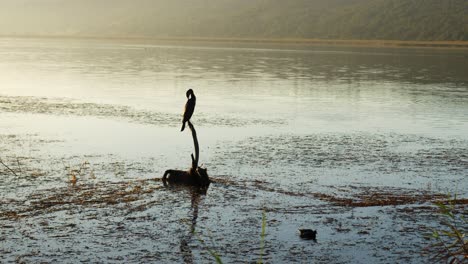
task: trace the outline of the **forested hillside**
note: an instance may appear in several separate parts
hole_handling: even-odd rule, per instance
[[[118,37],[217,37],[240,38],[310,38],[333,39],[374,39],[397,40],[468,40],[468,0],[462,0],[189,0],[9,0],[0,0],[0,35],[42,35]]]

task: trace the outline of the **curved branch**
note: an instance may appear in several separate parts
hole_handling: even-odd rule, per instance
[[[187,122],[192,133],[193,140],[194,142],[195,154],[191,154],[192,163],[192,167],[188,171],[174,170],[166,170],[162,179],[165,186],[168,183],[173,183],[186,184],[201,187],[200,191],[205,194],[208,187],[211,181],[210,180],[206,168],[202,168],[198,167],[199,159],[199,146],[196,131],[192,123],[189,121]]]
[[[195,158],[193,154],[191,154],[192,162],[192,169],[196,169],[198,168],[199,156],[199,147],[196,130],[195,129],[193,125],[190,121],[187,122],[192,133],[192,135],[194,143],[195,153]]]

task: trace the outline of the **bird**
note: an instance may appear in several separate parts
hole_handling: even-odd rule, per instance
[[[187,96],[188,100],[185,106],[184,114],[183,115],[182,126],[181,131],[184,131],[186,122],[188,122],[193,114],[195,108],[196,102],[196,97],[192,89],[188,89],[186,93],[186,98]],[[190,99],[189,97],[190,95]]]
[[[300,233],[300,237],[303,239],[309,240],[313,240],[316,241],[317,230],[305,229],[299,229]]]

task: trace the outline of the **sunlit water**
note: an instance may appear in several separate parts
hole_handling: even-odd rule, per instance
[[[0,197],[11,199],[26,197],[38,190],[68,185],[67,168],[90,162],[96,182],[159,178],[167,168],[185,169],[190,166],[190,154],[194,151],[189,131],[180,132],[182,110],[186,100],[185,91],[192,87],[197,97],[197,105],[192,119],[198,133],[201,148],[200,159],[211,176],[232,181],[261,181],[272,187],[299,193],[319,192],[336,192],[338,187],[361,186],[375,188],[388,187],[468,194],[468,51],[440,50],[302,47],[225,46],[192,44],[177,45],[88,40],[0,39],[0,137],[1,157],[13,168],[26,170],[43,176],[15,178],[3,167],[0,182]],[[215,185],[207,196],[205,209],[227,221],[239,215],[235,205],[222,211],[224,201],[255,208],[253,217],[261,217],[260,208],[270,203],[283,208],[303,203],[290,197],[284,200],[268,194],[252,197],[251,203],[240,198],[219,198],[230,188]],[[282,220],[271,238],[270,258],[279,261],[291,260],[288,254],[274,254],[282,244],[295,243],[296,235],[291,233],[309,220]],[[359,260],[351,248],[329,253],[341,255],[343,261]],[[366,260],[380,260],[365,248]],[[311,258],[302,248],[293,259],[300,260],[299,255]],[[235,253],[226,253],[226,259],[239,260]],[[258,221],[245,229],[258,230]],[[209,214],[206,218],[207,226],[214,221]],[[244,212],[246,222],[253,212]],[[170,205],[161,205],[162,210],[169,210]],[[234,243],[242,241],[242,237],[234,237]],[[104,256],[119,256],[114,252]],[[92,253],[90,259],[99,260]],[[323,261],[330,259],[318,256]]]

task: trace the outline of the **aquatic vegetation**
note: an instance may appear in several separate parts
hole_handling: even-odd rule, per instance
[[[94,171],[91,167],[89,161],[85,160],[77,166],[67,165],[65,165],[65,169],[67,170],[67,178],[73,185],[77,183],[78,179],[87,176],[92,179],[96,178],[95,177]]]
[[[88,117],[97,117],[104,119],[116,120],[140,124],[151,124],[161,126],[170,126],[171,124],[179,122],[180,117],[178,114],[147,110],[137,109],[133,107],[114,104],[99,104],[87,102],[81,102],[64,98],[59,98],[53,99],[47,98],[16,96],[0,96],[0,111],[8,113],[22,113],[43,114],[61,116]],[[247,125],[262,124],[272,124],[281,125],[286,123],[286,120],[275,118],[268,119],[262,118],[250,118],[246,119],[230,115],[219,115],[214,118],[210,115],[202,112],[197,119],[200,123],[219,126],[232,127],[242,127]]]
[[[208,247],[205,242],[203,238],[194,230],[193,233],[197,236],[198,240],[209,254],[214,258],[217,264],[222,264],[223,262],[219,254],[214,250]]]
[[[439,210],[440,215],[442,219],[440,223],[441,225],[438,229],[434,229],[429,238],[436,241],[425,250],[432,253],[431,259],[434,261],[447,261],[447,263],[468,263],[468,240],[466,237],[468,222],[464,217],[462,213],[458,212],[456,205],[460,203],[465,203],[468,201],[464,200],[458,201],[456,194],[452,199],[449,194],[446,202],[441,201],[435,203]]]

